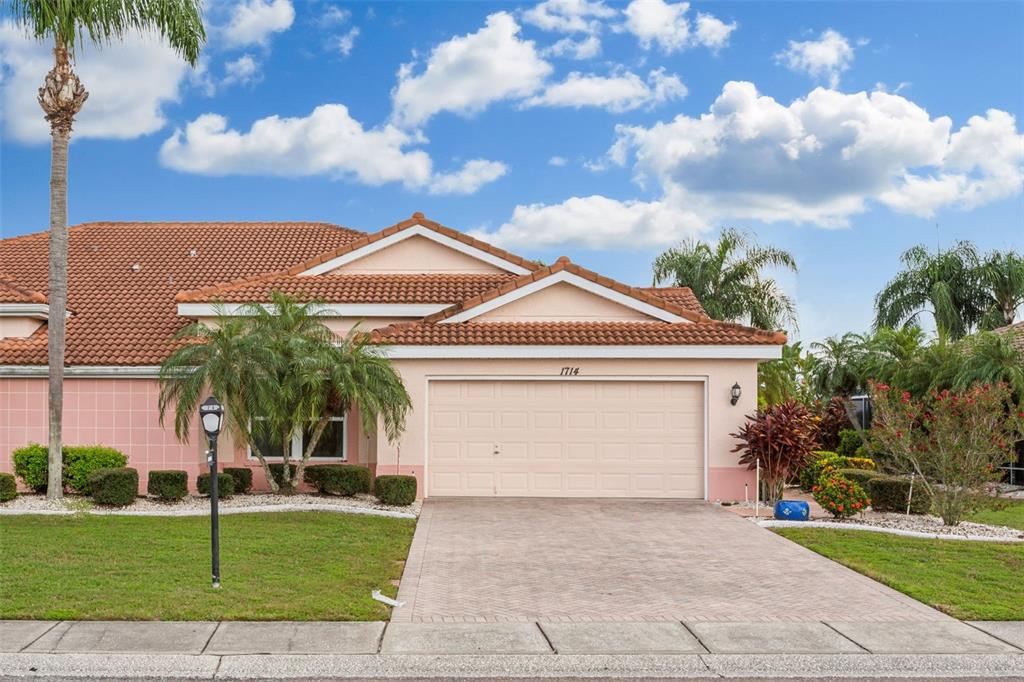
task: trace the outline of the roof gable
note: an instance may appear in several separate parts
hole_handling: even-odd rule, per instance
[[[417,211],[410,219],[361,238],[345,246],[290,269],[289,274],[311,276],[329,273],[366,258],[370,255],[409,239],[416,237],[428,240],[493,267],[492,271],[503,271],[521,275],[537,270],[539,266],[520,257],[430,220]]]
[[[558,322],[583,321],[661,321],[655,317],[636,308],[594,293],[569,281],[559,281],[554,284],[547,286],[475,316],[474,322]]]

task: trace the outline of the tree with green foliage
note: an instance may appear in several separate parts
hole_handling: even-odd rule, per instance
[[[400,376],[380,348],[369,344],[368,336],[356,329],[339,341],[323,322],[322,307],[314,303],[298,303],[278,291],[271,294],[271,305],[249,304],[230,315],[220,307],[213,326],[197,321],[177,334],[183,343],[161,366],[159,409],[162,424],[167,411],[174,409],[176,436],[184,442],[188,437],[191,421],[208,390],[224,404],[230,430],[238,444],[248,446],[260,462],[272,491],[294,491],[330,420],[354,407],[360,412],[362,429],[369,434],[381,421],[386,437],[393,442],[401,436],[411,401]],[[290,458],[292,435],[307,430],[311,433],[296,467],[283,466],[279,479],[271,471],[266,444]]]
[[[815,380],[819,361],[813,354],[802,351],[800,342],[783,345],[781,359],[763,362],[758,365],[758,380],[759,384],[758,403],[759,408],[763,408],[793,399],[805,405],[813,405],[819,396]]]
[[[864,386],[862,367],[865,335],[848,332],[839,337],[833,336],[811,344],[811,348],[817,359],[815,377],[817,393],[824,397],[853,395]]]
[[[796,261],[789,252],[774,247],[757,245],[745,232],[730,228],[723,230],[718,242],[712,243],[692,239],[659,255],[653,263],[654,284],[690,287],[710,317],[720,320],[747,323],[763,329],[774,330],[787,326],[793,329],[797,326],[796,306],[792,299],[784,293],[774,280],[766,276],[765,271],[775,267],[796,273]]]
[[[1014,324],[1017,310],[1024,305],[1024,257],[1014,251],[1001,252],[996,251],[987,255],[979,267],[978,278],[983,287],[986,298],[986,307],[980,325],[984,331]]]
[[[150,32],[162,38],[191,65],[195,65],[206,36],[201,17],[201,0],[3,0],[2,5],[17,26],[39,41],[53,44],[54,63],[38,93],[38,100],[51,129],[50,212],[49,268],[47,293],[49,309],[48,323],[49,477],[47,496],[51,499],[61,499],[63,378],[64,370],[68,243],[67,220],[68,150],[74,120],[89,96],[73,68],[75,56],[86,43],[103,46],[134,32]]]
[[[981,320],[989,305],[980,276],[981,261],[973,244],[962,240],[948,250],[932,253],[923,245],[914,246],[900,256],[904,268],[891,280],[875,298],[876,328],[910,326],[919,326],[922,316],[929,314],[933,317],[940,338],[957,340],[968,334]]]

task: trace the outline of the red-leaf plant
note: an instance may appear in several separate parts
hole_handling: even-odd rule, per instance
[[[732,452],[743,452],[738,463],[748,465],[748,469],[753,470],[760,461],[763,486],[767,502],[772,503],[781,498],[785,482],[794,476],[809,458],[817,447],[818,420],[807,407],[791,399],[747,416],[748,420],[737,433],[729,434],[741,441],[733,448]]]
[[[908,393],[877,382],[870,385],[874,414],[872,434],[907,470],[915,473],[932,494],[936,509],[946,525],[957,525],[979,495],[984,494],[987,483],[998,480],[1001,476],[1000,466],[1015,458],[1014,444],[1024,438],[1024,413],[1013,407],[1012,392],[1007,384],[977,384],[959,393],[945,390],[916,399]]]

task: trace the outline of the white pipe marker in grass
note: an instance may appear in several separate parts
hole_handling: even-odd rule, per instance
[[[404,606],[404,602],[400,602],[384,595],[378,590],[373,590],[371,594],[373,599],[393,607],[400,607]]]

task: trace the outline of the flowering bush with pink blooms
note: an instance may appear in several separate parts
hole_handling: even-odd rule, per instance
[[[1013,403],[1011,390],[1007,384],[979,384],[958,392],[946,390],[931,393],[920,399],[913,398],[910,393],[880,383],[871,385],[874,415],[872,436],[908,470],[919,475],[935,500],[935,508],[946,525],[957,525],[985,489],[986,484],[1001,478],[1000,466],[1015,458],[1014,444],[1024,438],[1024,415]]]

